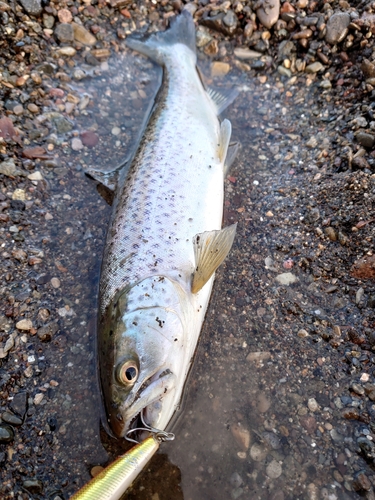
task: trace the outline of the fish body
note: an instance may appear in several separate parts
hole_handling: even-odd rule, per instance
[[[138,444],[126,453],[118,458],[102,471],[70,498],[70,500],[118,500],[136,478],[159,448],[161,441],[153,434],[141,443]]]
[[[214,272],[228,253],[234,239],[235,227],[222,229],[224,165],[228,151],[231,129],[229,121],[219,122],[218,115],[223,104],[221,96],[215,100],[206,92],[196,69],[195,30],[191,16],[185,11],[174,22],[169,30],[151,35],[147,40],[129,38],[127,42],[130,47],[145,54],[163,66],[163,82],[144,134],[126,177],[119,182],[103,259],[100,288],[99,349],[101,382],[110,426],[117,436],[123,436],[141,413],[147,425],[164,430],[178,406],[197,343],[212,289]]]

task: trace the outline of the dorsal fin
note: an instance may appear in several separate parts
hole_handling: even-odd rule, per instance
[[[197,293],[207,282],[229,253],[234,240],[237,224],[234,224],[220,230],[207,231],[196,235],[193,240],[196,268],[192,280],[192,293]]]

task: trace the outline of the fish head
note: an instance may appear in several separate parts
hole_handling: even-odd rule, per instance
[[[144,427],[143,423],[160,430],[164,430],[178,405],[181,392],[179,385],[184,383],[184,353],[183,346],[184,328],[179,316],[174,309],[168,306],[146,305],[129,311],[129,297],[125,293],[116,300],[110,320],[101,335],[105,339],[100,346],[100,359],[101,380],[108,421],[112,430],[116,436],[123,437],[130,428]]]

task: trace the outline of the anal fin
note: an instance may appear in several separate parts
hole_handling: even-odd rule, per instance
[[[222,263],[228,254],[232,246],[234,240],[237,224],[234,224],[220,230],[207,231],[196,235],[193,240],[196,268],[192,278],[192,293],[197,293],[207,282],[216,270]]]

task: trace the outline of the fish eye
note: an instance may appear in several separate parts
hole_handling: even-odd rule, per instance
[[[116,377],[119,383],[126,386],[132,386],[136,381],[138,377],[139,372],[137,364],[134,360],[130,360],[123,363],[118,366],[116,370]]]

